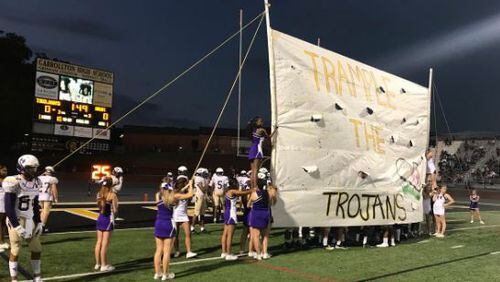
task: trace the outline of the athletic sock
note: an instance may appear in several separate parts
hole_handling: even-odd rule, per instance
[[[366,245],[368,240],[368,238],[369,237],[365,236],[363,238],[363,245]]]
[[[40,274],[41,272],[41,261],[39,260],[31,260],[32,268],[34,274]]]
[[[328,238],[326,235],[324,238],[323,236],[323,241],[322,242],[323,246],[327,246],[328,244]]]
[[[385,237],[383,239],[383,244],[388,244],[388,239],[389,238]]]
[[[9,268],[10,276],[13,277],[17,277],[17,273],[18,263],[16,260],[15,262],[9,261]]]

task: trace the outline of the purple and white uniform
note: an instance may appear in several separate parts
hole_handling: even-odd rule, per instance
[[[258,198],[253,202],[251,211],[250,211],[248,220],[249,222],[249,226],[254,228],[263,229],[267,228],[270,220],[269,196],[267,190],[259,189],[256,191]]]
[[[470,201],[469,210],[479,210],[479,201],[480,197],[477,195],[470,195]]]
[[[262,145],[265,138],[265,136],[261,136],[257,134],[257,130],[255,130],[252,134],[252,144],[249,151],[248,158],[250,160],[257,159],[261,159],[263,158],[263,154]]]
[[[96,223],[96,229],[100,231],[112,231],[114,228],[114,221],[111,219],[112,215],[111,208],[112,202],[110,201],[106,201],[103,212],[100,212]]]
[[[229,225],[236,225],[237,223],[236,205],[238,197],[235,196],[229,197],[226,193],[225,198],[224,221],[224,224]]]
[[[166,206],[162,199],[161,194],[157,203],[157,215],[154,228],[154,233],[155,237],[162,238],[172,238],[176,236],[176,225],[173,219],[173,208]]]

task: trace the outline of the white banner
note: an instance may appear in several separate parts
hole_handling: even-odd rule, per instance
[[[425,177],[425,151],[428,145],[430,106],[430,97],[427,88],[290,36],[273,30],[272,39],[276,87],[274,99],[273,117],[277,127],[272,168],[274,179],[279,191],[279,200],[273,211],[275,226],[338,226],[375,225],[418,222],[422,220],[422,202],[421,193]]]

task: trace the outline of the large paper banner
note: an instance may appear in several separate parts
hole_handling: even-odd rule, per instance
[[[277,31],[272,30],[276,88],[274,99],[273,117],[278,127],[273,152],[272,174],[279,191],[279,200],[273,211],[275,226],[339,226],[376,225],[418,222],[422,220],[422,192],[425,176],[425,151],[428,145],[430,106],[430,96],[427,88]]]

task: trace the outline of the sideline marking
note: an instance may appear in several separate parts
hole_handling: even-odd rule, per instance
[[[425,240],[417,242],[417,244],[427,243],[431,241],[427,239],[428,240]]]
[[[456,249],[464,247],[464,245],[455,245],[457,246],[452,246],[451,249]]]
[[[488,228],[493,228],[500,227],[500,225],[484,225],[480,226],[470,227],[454,228],[446,230],[446,232],[450,231],[467,230],[477,229]]]
[[[500,254],[500,251],[496,251],[494,252],[489,253],[492,255],[495,255]]]
[[[120,273],[121,268],[119,268],[112,271],[98,271],[81,273],[66,275],[49,277],[47,278],[43,278],[44,281],[48,281],[66,279],[76,278],[80,278],[92,276],[96,276],[104,274],[112,273],[117,272],[115,273]],[[215,257],[212,257],[200,259],[192,260],[187,260],[178,262],[174,262],[170,263],[171,266],[178,265],[188,264],[207,261],[217,260],[221,260],[223,259],[219,256]],[[33,280],[24,280],[21,282],[28,282]],[[122,269],[122,271],[125,270],[129,271],[127,269]]]

